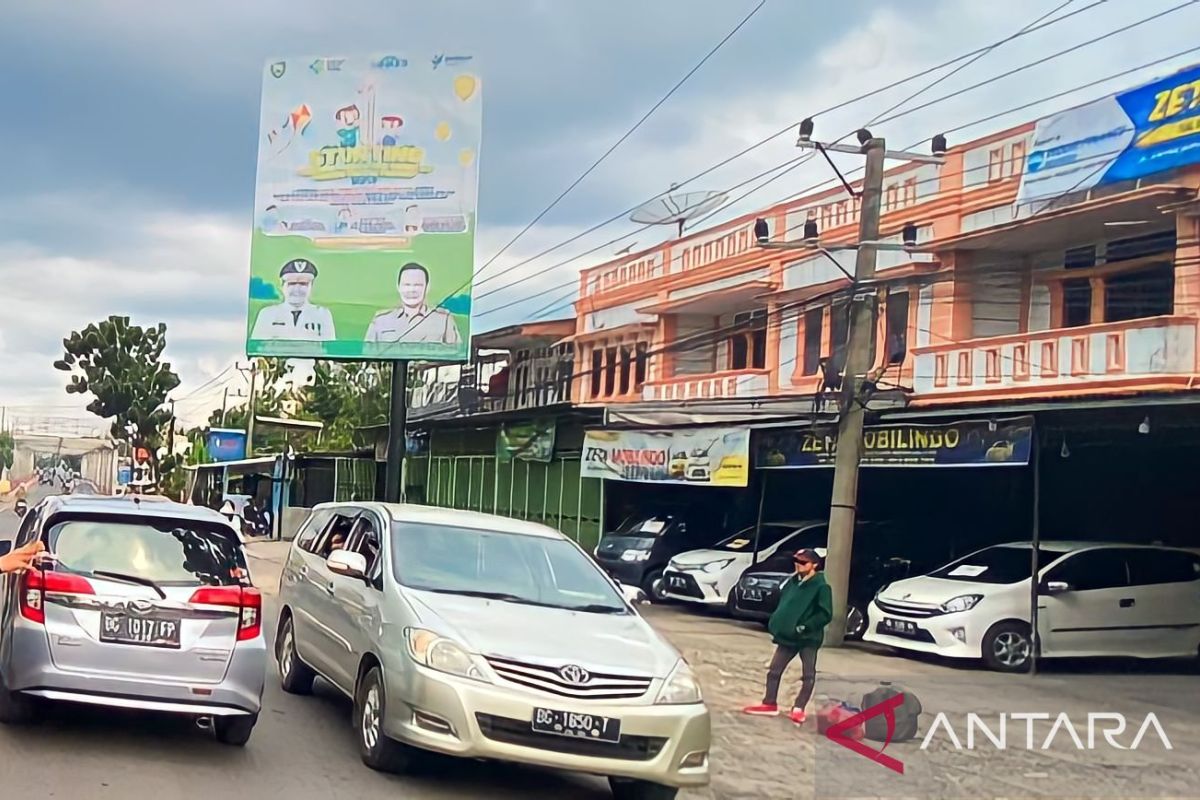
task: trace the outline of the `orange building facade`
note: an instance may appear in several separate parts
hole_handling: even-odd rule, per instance
[[[1133,393],[1200,391],[1197,338],[1200,321],[1200,167],[1189,167],[1028,204],[1015,204],[1035,124],[1030,123],[953,147],[942,164],[908,164],[890,168],[885,175],[881,238],[899,243],[903,225],[916,224],[920,252],[878,251],[877,279],[867,289],[878,304],[874,376],[879,386],[902,390],[910,406],[956,405]],[[858,203],[841,187],[793,200],[583,271],[576,306],[574,403],[581,405],[703,402],[814,395],[839,371],[846,341],[850,282],[841,269],[853,274],[855,252],[764,249],[753,238],[754,219],[767,219],[773,241],[800,241],[805,220],[817,221],[822,245],[857,241]]]

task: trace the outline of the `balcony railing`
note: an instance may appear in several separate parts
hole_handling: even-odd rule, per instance
[[[1155,382],[1156,377],[1194,375],[1197,371],[1197,318],[1183,316],[1164,316],[1142,319],[992,337],[915,348],[914,390],[918,396],[997,391],[1010,394],[1033,394],[1060,387],[1076,389]]]
[[[763,397],[767,395],[769,387],[768,369],[748,369],[697,375],[686,375],[664,380],[648,382],[643,389],[643,400],[680,400]]]

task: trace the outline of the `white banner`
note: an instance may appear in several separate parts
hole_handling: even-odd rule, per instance
[[[750,432],[748,428],[728,428],[722,427],[679,430],[588,430],[585,435],[581,468],[583,477],[654,483],[669,483],[710,486],[744,487],[748,485]]]

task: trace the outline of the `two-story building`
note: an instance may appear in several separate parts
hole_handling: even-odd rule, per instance
[[[878,321],[871,378],[877,388],[869,424],[939,425],[964,420],[993,420],[1029,416],[1040,461],[1043,526],[1062,536],[1117,536],[1134,525],[1169,539],[1200,512],[1191,498],[1191,448],[1200,443],[1200,371],[1197,356],[1200,304],[1200,165],[1185,163],[1125,180],[1103,180],[1088,188],[1031,197],[1021,193],[1031,152],[1040,168],[1049,150],[1036,143],[1038,124],[1031,122],[950,147],[942,164],[899,164],[884,173],[881,239],[897,243],[906,223],[917,227],[917,248],[878,251],[876,280],[856,291],[870,295]],[[860,200],[840,187],[798,198],[582,271],[577,306],[575,403],[608,408],[609,427],[642,430],[703,424],[814,430],[836,414],[828,392],[841,383],[855,251],[763,248],[754,240],[755,219],[766,219],[772,242],[800,242],[806,222],[816,222],[822,245],[856,242]],[[1033,479],[1029,470],[971,470],[961,461],[957,470],[863,470],[863,513],[882,514],[940,504],[942,525],[992,516],[998,535],[1028,535]],[[765,504],[777,518],[828,510],[830,469],[782,471]]]

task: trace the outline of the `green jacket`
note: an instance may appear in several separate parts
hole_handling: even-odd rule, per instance
[[[775,644],[795,648],[819,648],[823,642],[825,628],[832,618],[832,598],[831,591],[822,573],[819,572],[803,583],[795,576],[788,578],[783,585],[778,606],[768,622],[768,628]]]

